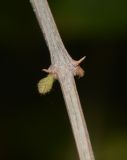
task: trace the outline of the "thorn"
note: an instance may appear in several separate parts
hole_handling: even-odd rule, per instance
[[[77,61],[75,60],[73,60],[73,64],[75,67],[79,65],[86,57],[85,55],[84,57],[83,57]]]
[[[48,69],[43,69],[41,70],[47,73],[49,73],[52,72]]]
[[[79,60],[76,62],[79,64],[87,57],[85,56],[83,57]]]
[[[47,69],[43,69],[41,70],[53,76],[55,80],[56,79],[58,78],[57,75],[56,71],[52,69],[54,68],[50,67]]]

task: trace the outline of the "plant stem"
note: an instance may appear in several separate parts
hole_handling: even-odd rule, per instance
[[[74,75],[77,75],[82,76],[84,72],[83,71],[83,70],[79,65],[84,58],[78,61],[73,60],[68,53],[65,48],[61,38],[58,31],[51,12],[49,6],[47,2],[47,0],[30,0],[39,23],[45,39],[50,52],[51,60],[51,66],[46,71],[55,75],[60,83],[67,110],[72,128],[80,160],[94,160],[94,157],[87,128],[85,120],[83,114],[80,102],[78,93],[76,87],[74,77]]]

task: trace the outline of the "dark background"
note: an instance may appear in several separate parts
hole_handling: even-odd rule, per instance
[[[59,160],[77,160],[78,157],[69,121],[59,84],[57,81],[49,95],[43,96],[39,96],[37,89],[37,82],[47,74],[41,72],[41,68],[47,68],[50,64],[50,60],[49,53],[38,24],[30,4],[28,0],[1,1],[0,4],[0,160],[20,160],[24,159],[31,160],[46,160],[50,159]],[[96,159],[97,160],[123,160],[127,159],[127,107],[127,48],[127,0],[116,0],[56,0],[49,2],[59,30],[66,47],[70,54],[74,59],[78,59],[85,55],[88,58],[81,64],[87,74],[81,80],[76,78],[77,86],[90,135]]]

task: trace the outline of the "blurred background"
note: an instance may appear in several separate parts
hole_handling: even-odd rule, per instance
[[[31,160],[78,160],[78,157],[68,117],[58,81],[56,82],[50,94],[43,96],[39,96],[37,89],[37,82],[47,74],[41,72],[41,68],[47,68],[50,64],[50,56],[39,26],[30,4],[28,0],[17,1],[17,0],[1,1],[0,6],[0,95],[0,160],[20,160],[24,159]],[[86,76],[80,79],[76,78],[76,82],[87,124],[96,160],[123,160],[127,159],[127,89],[127,12],[126,8],[127,4],[127,0],[77,0],[48,0],[62,38],[67,49],[70,54],[74,59],[78,59],[84,56],[87,56],[86,60],[82,63],[82,67],[86,70]]]

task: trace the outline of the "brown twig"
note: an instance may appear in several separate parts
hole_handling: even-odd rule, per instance
[[[54,74],[60,83],[63,95],[66,105],[67,110],[71,124],[77,148],[79,154],[80,160],[94,160],[94,157],[91,145],[90,140],[87,129],[80,102],[75,83],[74,76],[77,75],[81,77],[85,74],[84,73],[83,69],[78,65],[84,60],[85,56],[78,61],[73,60],[70,56],[65,48],[58,31],[51,12],[49,6],[47,2],[47,0],[30,0],[37,18],[39,22],[40,26],[45,38],[48,47],[50,52],[51,60],[51,65],[48,69],[44,69],[46,72]]]

